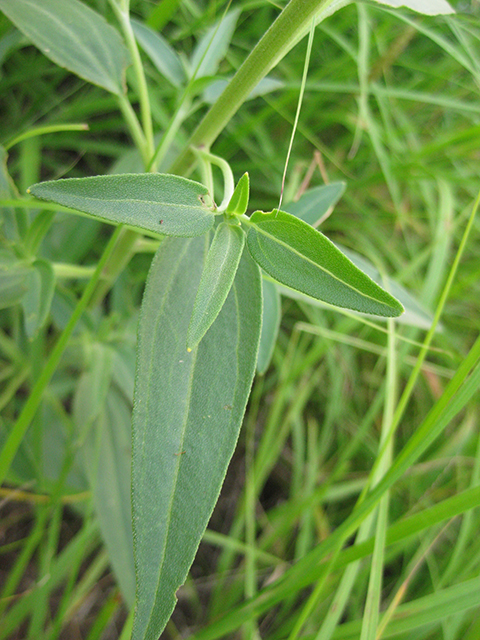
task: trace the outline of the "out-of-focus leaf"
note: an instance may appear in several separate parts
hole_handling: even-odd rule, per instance
[[[195,300],[187,335],[187,347],[192,348],[197,345],[211,326],[220,312],[231,288],[245,244],[245,234],[239,226],[230,224],[223,221],[217,228],[213,241],[209,249],[203,270]]]
[[[313,188],[304,193],[300,199],[296,202],[291,202],[285,206],[285,211],[303,220],[315,228],[332,206],[333,208],[345,191],[346,185],[343,181],[329,184]]]
[[[200,40],[193,53],[190,63],[190,70],[192,76],[195,72],[195,78],[200,78],[204,76],[214,76],[221,61],[227,53],[240,11],[237,9],[231,11],[225,16],[221,18],[220,23],[212,26]]]
[[[8,154],[7,153],[2,145],[0,145],[0,199],[5,199],[7,200],[18,195],[13,182],[8,172],[7,165]],[[14,208],[10,207],[0,207],[0,228],[3,227],[6,237],[10,240],[18,240],[19,235]]]
[[[78,0],[0,0],[0,8],[19,30],[25,34],[37,48],[55,63],[92,83],[102,87],[115,94],[123,93],[123,82],[125,69],[128,63],[128,53],[117,31],[105,21],[103,17]]]
[[[24,262],[19,261],[13,253],[5,249],[0,251],[0,309],[6,308],[14,305],[21,301],[28,289],[29,277],[32,271],[32,267]]]
[[[281,298],[277,287],[278,286],[262,277],[263,305],[262,328],[261,334],[257,364],[257,373],[264,374],[268,368],[272,357],[275,344],[277,339],[281,317]]]
[[[207,252],[206,238],[189,240],[167,239],[161,246],[152,263],[141,312],[133,425],[132,497],[137,580],[137,596],[133,640],[159,637],[175,605],[175,593],[184,582],[216,501],[237,440],[256,365],[261,319],[261,287],[259,270],[248,254],[244,253],[231,290],[219,315],[202,341],[190,354],[185,347],[189,320]]]
[[[175,51],[161,35],[142,23],[132,19],[131,23],[137,40],[144,51],[148,56],[158,71],[177,88],[185,84],[187,79],[183,65],[179,56]]]
[[[135,174],[107,175],[82,178],[75,178],[43,182],[32,186],[28,191],[38,198],[52,201],[100,218],[109,222],[126,224],[131,227],[147,230],[157,234],[184,237],[202,235],[212,228],[215,217],[211,208],[204,203],[208,193],[207,187],[199,183],[173,175],[153,173]]]
[[[55,276],[51,262],[42,259],[38,259],[33,262],[27,278],[27,291],[21,300],[24,314],[24,322],[27,335],[29,338],[33,339],[37,333],[45,324],[49,314],[55,287]]]
[[[285,212],[275,210],[269,213],[256,212],[250,217],[251,226],[247,235],[247,245],[253,257],[268,274],[283,284],[330,304],[367,313],[390,317],[395,317],[403,313],[403,308],[399,302],[358,268],[325,236],[301,220]]]
[[[429,15],[443,15],[455,13],[454,9],[451,6],[446,0],[374,0],[380,4],[386,5],[395,8],[405,7],[422,14]]]
[[[101,532],[107,548],[112,566],[123,596],[129,607],[133,606],[135,594],[135,576],[131,516],[130,479],[131,455],[131,406],[115,388],[111,387],[106,397],[106,401],[95,423],[94,428],[90,430],[83,449],[85,464]]]
[[[284,82],[267,76],[260,81],[257,85],[250,93],[246,99],[249,100],[259,97],[280,89],[284,87]],[[228,85],[229,79],[219,79],[214,81],[203,91],[203,98],[206,103],[213,104],[217,100],[224,90],[227,85]]]

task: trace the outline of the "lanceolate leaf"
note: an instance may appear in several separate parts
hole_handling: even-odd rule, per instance
[[[247,236],[247,245],[253,257],[266,272],[280,282],[313,297],[337,306],[382,316],[393,317],[400,315],[403,311],[402,305],[353,264],[330,240],[303,221],[285,212],[275,210],[269,213],[255,212],[250,219],[252,225]]]
[[[160,34],[154,31],[149,27],[133,19],[131,22],[136,37],[140,45],[160,73],[176,87],[179,87],[186,83],[186,74],[180,58],[176,52]]]
[[[278,285],[262,277],[263,306],[262,327],[257,364],[257,373],[264,374],[268,368],[272,357],[275,344],[277,339],[281,317],[281,298],[278,289]]]
[[[312,226],[316,226],[327,213],[338,201],[344,192],[346,185],[343,181],[329,184],[313,188],[304,193],[298,201],[290,203],[285,207],[285,211],[303,220]]]
[[[38,198],[55,202],[98,217],[110,222],[120,223],[164,235],[185,237],[201,235],[213,227],[214,214],[205,202],[209,192],[204,185],[184,178],[166,174],[121,174],[81,178],[65,179],[40,183],[30,187],[29,192]]]
[[[233,194],[226,208],[226,213],[229,214],[243,215],[247,210],[249,198],[249,178],[248,173],[242,174],[242,176],[236,186]]]
[[[176,591],[184,582],[218,496],[226,470],[237,440],[255,369],[261,321],[261,289],[259,269],[245,251],[232,288],[218,317],[197,348],[189,353],[186,348],[187,329],[207,252],[206,238],[190,240],[167,239],[156,254],[149,274],[141,312],[133,425],[132,499],[137,582],[137,596],[133,640],[158,639],[174,607]]]
[[[245,244],[245,234],[239,226],[223,222],[218,227],[208,253],[195,300],[193,311],[187,335],[187,347],[192,348],[199,343],[218,315],[224,303],[231,288]]]
[[[128,53],[117,31],[111,26],[97,13],[78,0],[0,0],[0,10],[52,61],[90,82],[100,86],[113,93],[119,94],[123,91],[124,71],[129,62]]]

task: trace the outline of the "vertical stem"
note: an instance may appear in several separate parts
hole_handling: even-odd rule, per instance
[[[291,0],[257,44],[218,99],[208,112],[195,131],[186,150],[177,160],[172,168],[172,172],[181,174],[187,170],[192,161],[191,147],[202,147],[209,148],[248,96],[252,90],[290,50],[308,30],[309,25],[314,18],[317,23],[318,14],[332,4],[333,0]]]
[[[153,130],[150,104],[147,85],[143,67],[140,55],[131,24],[129,15],[128,0],[123,0],[121,8],[114,0],[111,0],[111,4],[114,10],[123,32],[127,46],[131,55],[137,83],[138,98],[139,98],[143,131],[145,138],[145,154],[148,159],[145,164],[146,166],[154,154],[154,147]]]

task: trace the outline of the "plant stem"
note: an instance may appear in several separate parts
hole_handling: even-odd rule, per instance
[[[147,149],[147,142],[143,130],[139,123],[136,115],[127,97],[123,94],[119,94],[118,97],[119,106],[134,141],[142,157],[142,160],[145,166],[149,163],[149,157]]]
[[[114,0],[111,4],[122,29],[128,49],[132,58],[134,72],[136,77],[138,96],[140,105],[141,117],[145,142],[145,153],[147,160],[144,165],[147,166],[154,153],[154,142],[152,121],[150,103],[147,84],[139,51],[130,21],[128,3],[124,2],[124,6],[120,7]]]
[[[59,363],[76,324],[85,310],[94,292],[103,270],[115,247],[122,230],[122,226],[118,226],[112,236],[96,267],[95,272],[84,291],[74,311],[51,353],[47,362],[35,384],[29,397],[21,412],[0,453],[0,485],[4,481],[14,457],[39,406],[45,389],[50,381]]]
[[[190,147],[210,147],[245,100],[253,89],[290,50],[307,31],[311,22],[323,8],[323,11],[332,4],[334,0],[291,0],[257,44],[218,99],[208,112],[195,131],[187,148],[174,164],[171,172],[182,174],[186,172],[193,160],[193,154]]]

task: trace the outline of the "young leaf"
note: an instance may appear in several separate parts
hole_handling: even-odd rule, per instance
[[[317,187],[307,190],[297,202],[292,202],[285,206],[285,211],[303,220],[312,226],[316,226],[327,212],[336,204],[345,191],[346,184],[343,182],[337,182]]]
[[[103,219],[109,222],[120,223],[164,235],[186,237],[202,235],[212,228],[214,221],[213,211],[204,203],[209,191],[204,185],[184,178],[166,174],[121,174],[80,178],[75,178],[44,182],[32,186],[28,191],[38,198],[55,202]]]
[[[224,58],[228,49],[236,24],[240,11],[237,9],[231,11],[225,16],[220,19],[220,24],[216,24],[211,27],[201,39],[195,49],[190,62],[192,76],[196,70],[196,79],[206,76],[214,76],[222,59]]]
[[[187,347],[191,349],[199,343],[220,312],[230,290],[238,267],[245,243],[245,235],[242,229],[238,226],[222,222],[218,227],[208,253],[200,281],[187,334]]]
[[[38,259],[33,262],[32,267],[27,279],[27,291],[21,301],[24,313],[24,320],[26,332],[29,338],[34,338],[39,329],[45,324],[50,310],[55,287],[55,275],[51,264],[48,260]]]
[[[227,214],[243,215],[247,210],[249,198],[249,177],[247,172],[240,179],[235,188],[234,192],[226,209]]]
[[[218,317],[197,348],[188,354],[185,346],[189,321],[207,251],[206,239],[166,239],[152,262],[141,311],[133,424],[132,498],[137,584],[136,612],[132,640],[154,639],[159,637],[175,605],[175,593],[185,580],[216,501],[238,436],[255,369],[261,321],[261,287],[259,270],[246,251],[243,255],[232,288]]]
[[[129,62],[128,53],[117,31],[105,21],[103,17],[78,0],[0,0],[0,8],[16,27],[26,35],[36,47],[55,63],[92,83],[102,87],[115,94],[123,93],[124,75],[125,69]]]
[[[278,290],[278,286],[270,281],[262,278],[263,305],[262,326],[257,364],[257,372],[261,375],[265,373],[269,366],[278,334],[281,317],[281,298]]]
[[[247,244],[252,256],[267,273],[280,282],[313,297],[337,306],[382,316],[393,317],[400,315],[403,311],[402,305],[353,264],[328,238],[298,218],[282,211],[275,210],[269,213],[255,212],[250,219],[252,225],[247,234]]]
[[[132,27],[137,40],[156,68],[160,73],[176,87],[180,87],[186,83],[186,74],[180,58],[178,55],[161,35],[142,23],[135,20],[131,20]]]

